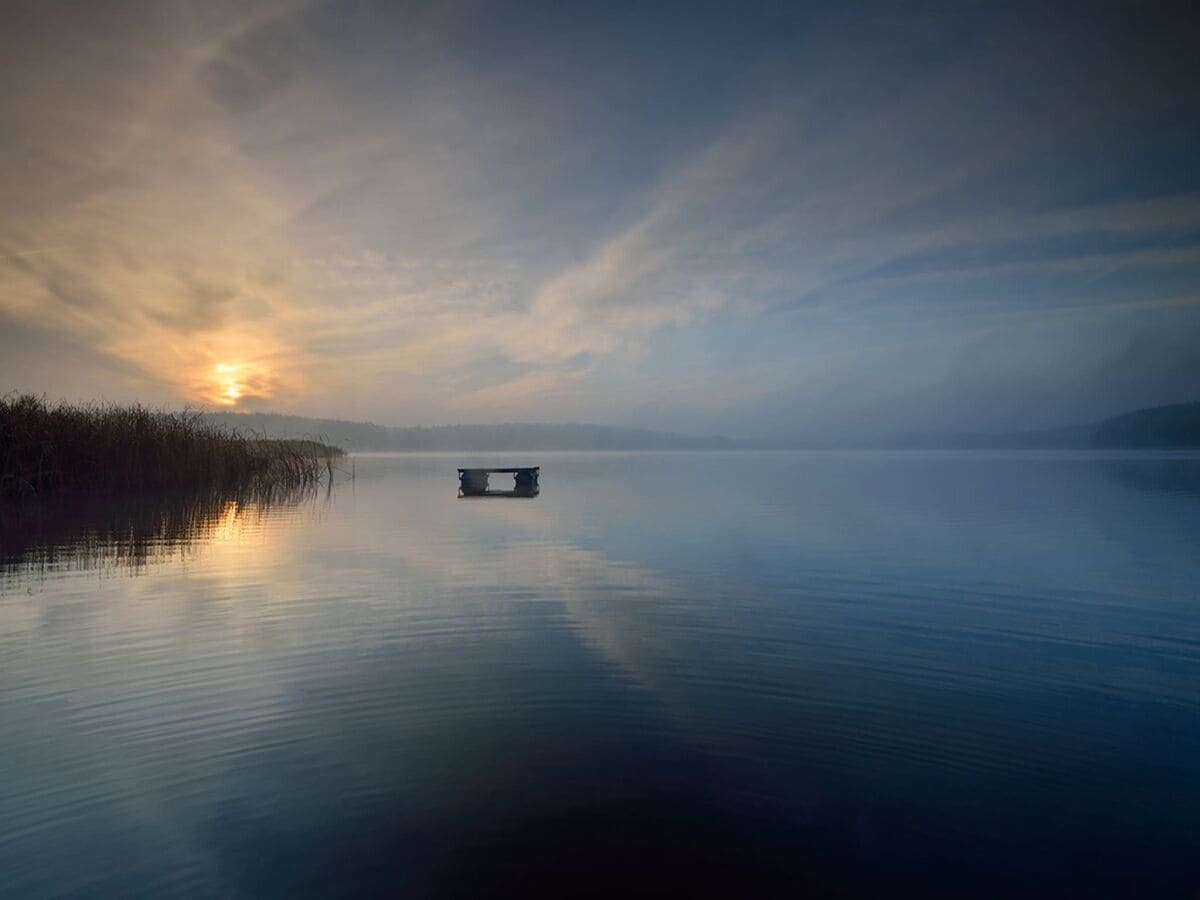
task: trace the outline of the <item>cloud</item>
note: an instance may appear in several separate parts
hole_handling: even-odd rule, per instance
[[[287,214],[261,171],[236,148],[236,127],[198,86],[197,75],[222,41],[274,19],[260,13],[198,35],[163,16],[148,16],[155,36],[128,33],[89,35],[79,22],[66,22],[59,55],[44,48],[25,74],[33,89],[16,104],[23,130],[39,151],[38,159],[26,162],[16,183],[18,201],[0,220],[5,288],[0,302],[9,316],[58,331],[168,387],[180,400],[205,400],[194,388],[197,372],[224,360],[253,362],[277,372],[263,388],[265,396],[299,380],[288,357],[299,349],[292,333],[295,256],[274,231]]]
[[[1184,58],[1169,41],[1162,60],[1117,36],[1160,33],[1165,24],[1107,18],[1083,35],[1055,15],[974,13],[953,19],[866,12],[850,23],[833,14],[776,23],[691,21],[687,40],[664,44],[645,21],[614,57],[611,36],[637,24],[612,17],[517,27],[471,7],[394,10],[380,6],[155,4],[140,10],[28,6],[1,40],[4,114],[14,136],[0,151],[0,312],[10,321],[88,349],[90,358],[155,396],[210,403],[232,398],[216,367],[237,368],[237,403],[401,422],[461,416],[593,419],[674,426],[733,421],[762,430],[782,427],[780,408],[872,421],[901,381],[924,389],[991,330],[1024,342],[1012,359],[1040,353],[1060,314],[1097,316],[1097,350],[1076,366],[1080,377],[1125,339],[1109,325],[1136,308],[1176,317],[1200,291],[1200,185],[1181,162]],[[21,380],[12,356],[0,361],[0,378]],[[1022,380],[995,369],[997,386]]]

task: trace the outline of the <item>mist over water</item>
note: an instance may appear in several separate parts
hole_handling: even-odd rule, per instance
[[[542,465],[538,498],[458,500],[455,467],[513,462],[456,456],[358,456],[355,482],[284,503],[235,498],[168,510],[152,501],[106,510],[103,524],[74,510],[44,512],[37,527],[0,525],[0,885],[7,896],[332,895],[476,896],[492,894],[616,895],[644,890],[835,894],[1186,896],[1200,887],[1194,856],[1200,806],[1200,457],[1178,453],[785,453],[543,454],[516,462]]]

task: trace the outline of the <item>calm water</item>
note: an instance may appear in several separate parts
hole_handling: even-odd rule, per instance
[[[0,556],[0,895],[37,897],[560,894],[627,894],[639,889],[734,894],[749,884],[762,893],[1191,896],[1200,890],[1200,459],[1060,455],[784,454],[520,455],[543,470],[537,499],[456,499],[455,457],[359,457],[356,483],[299,503],[103,506],[5,516]]]

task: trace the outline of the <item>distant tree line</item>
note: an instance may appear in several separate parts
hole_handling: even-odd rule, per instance
[[[1116,448],[1129,447],[1160,448],[1164,449],[1200,447],[1200,402],[1195,402],[1143,409],[1117,416],[1101,423],[1094,431],[1092,441],[1095,446]]]
[[[507,424],[391,427],[368,423],[261,413],[204,413],[206,420],[248,436],[315,440],[362,452],[381,451],[418,452],[422,451],[495,452],[535,450],[592,451],[778,449],[847,446],[825,442],[761,442],[716,436],[691,436],[648,430],[575,423],[559,424],[511,423]],[[1200,448],[1200,403],[1186,403],[1138,410],[1094,424],[1043,430],[984,433],[908,433],[881,440],[857,442],[852,446],[880,448],[1027,449],[1050,448]]]
[[[229,427],[240,433],[275,438],[304,438],[331,443],[357,451],[454,451],[587,450],[676,450],[733,449],[735,441],[720,437],[696,437],[639,429],[619,428],[587,424],[507,424],[392,427],[366,423],[262,413],[208,413],[207,418],[214,423]]]

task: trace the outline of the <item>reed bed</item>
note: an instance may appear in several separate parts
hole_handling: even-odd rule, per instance
[[[168,490],[275,490],[310,486],[333,476],[333,462],[343,451],[316,441],[266,440],[244,435],[204,421],[200,412],[159,412],[142,406],[49,404],[44,398],[31,395],[0,396],[0,500],[79,492],[122,492]]]

